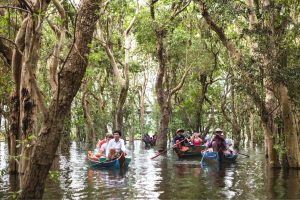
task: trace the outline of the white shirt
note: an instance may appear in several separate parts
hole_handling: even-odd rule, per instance
[[[103,144],[102,145],[100,149],[101,149],[103,155],[106,155],[107,146],[107,142]]]
[[[125,146],[124,141],[123,139],[119,139],[118,143],[117,141],[116,143],[115,139],[111,139],[107,144],[106,149],[106,156],[107,158],[111,148],[115,148],[117,152],[120,152],[122,150],[124,153],[126,150]]]

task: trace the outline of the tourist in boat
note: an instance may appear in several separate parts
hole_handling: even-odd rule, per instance
[[[104,143],[108,142],[107,141],[107,137],[106,137],[103,139],[98,141],[97,146],[96,144],[96,149],[97,147],[99,151],[101,147]]]
[[[189,146],[191,146],[189,139],[184,135],[184,130],[182,129],[178,129],[176,130],[176,134],[173,139],[174,146],[176,143],[176,147],[173,148],[177,148],[181,150],[179,151],[188,151],[189,149],[188,145]]]
[[[223,132],[220,128],[216,128],[215,130],[215,134],[210,143],[208,146],[208,147],[212,147],[214,152],[217,152],[222,154],[227,148],[226,147],[225,138]]]
[[[99,148],[98,152],[96,156],[98,157],[102,157],[100,156],[105,157],[106,157],[106,155],[107,145],[110,140],[114,138],[113,134],[110,133],[106,135],[106,141],[105,143],[101,145],[100,150]]]
[[[178,142],[182,144],[183,146],[184,144],[184,142],[182,141],[186,140],[186,139],[183,133],[184,133],[184,130],[182,129],[177,129],[176,132],[176,134],[173,139],[173,144],[177,144]]]
[[[200,133],[195,132],[191,138],[190,140],[193,145],[196,146],[201,146],[202,144],[202,139],[198,136],[200,136]]]
[[[125,146],[124,141],[125,140],[121,139],[122,134],[120,130],[115,130],[113,133],[114,138],[110,140],[107,144],[106,151],[106,159],[108,160],[112,160],[118,158],[122,153],[126,154],[126,150]]]
[[[151,142],[151,138],[149,134],[147,133],[146,133],[143,138],[144,144],[145,142],[145,147],[148,148],[146,147],[150,147]]]
[[[157,134],[155,133],[151,138],[151,145],[154,146],[156,145]]]

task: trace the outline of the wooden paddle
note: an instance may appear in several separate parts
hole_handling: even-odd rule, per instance
[[[153,159],[161,155],[169,150],[173,148],[179,144],[186,140],[186,137],[185,139],[178,143],[173,145],[173,146],[167,149],[166,149],[158,154],[150,158],[151,159]]]
[[[237,152],[237,154],[243,155],[247,157],[251,157],[249,155]]]
[[[125,159],[125,154],[122,152],[121,156],[118,158],[119,162],[120,168],[122,168],[126,158]]]

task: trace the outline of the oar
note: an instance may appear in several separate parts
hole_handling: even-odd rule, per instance
[[[205,150],[204,151],[204,155],[202,155],[202,158],[200,162],[200,165],[202,165],[203,158],[205,157],[206,153],[207,150],[209,145],[207,145]]]
[[[100,162],[95,161],[96,162],[98,162],[88,166],[90,167],[100,164],[107,162],[108,161],[101,161],[103,162],[98,161]],[[91,160],[93,161],[95,160]],[[109,162],[110,162],[110,161],[109,160]]]
[[[242,156],[251,157],[249,155],[237,152],[237,154],[244,155]]]
[[[169,150],[173,148],[177,145],[181,143],[187,139],[185,137],[185,139],[178,143],[173,145],[173,146],[167,149],[166,149],[158,154],[150,158],[151,159],[153,159],[161,155]]]

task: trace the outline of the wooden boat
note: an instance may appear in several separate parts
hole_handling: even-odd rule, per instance
[[[213,152],[209,151],[204,151],[203,150],[202,155],[206,161],[210,160],[212,161],[216,161],[220,163],[227,162],[231,163],[235,162],[238,156],[238,154],[237,153],[233,151],[229,154],[223,154],[221,155],[218,153]]]
[[[181,148],[178,148],[177,146],[174,148],[173,149],[176,153],[179,158],[196,157],[200,157],[202,156],[201,152],[206,149],[206,145],[194,146],[190,145],[192,146],[181,146]]]
[[[110,161],[106,161],[106,158],[102,157],[99,158],[99,160],[91,159],[88,155],[89,165],[90,167],[97,168],[112,168],[116,169],[128,167],[129,164],[131,160],[131,158],[123,156],[125,155],[123,153],[120,157],[114,160]]]

